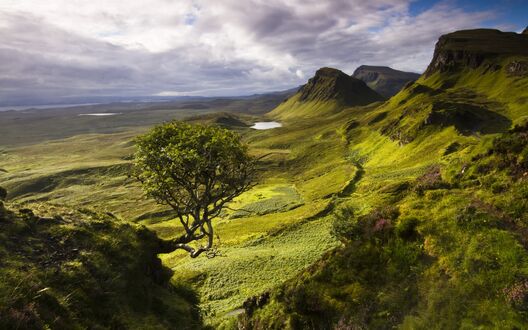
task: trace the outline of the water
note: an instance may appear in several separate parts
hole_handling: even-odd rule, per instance
[[[271,129],[275,128],[282,127],[282,124],[278,122],[274,121],[269,121],[271,122],[256,122],[251,128],[259,130],[264,130]]]
[[[123,114],[121,113],[88,113],[84,114],[80,114],[77,116],[113,116]]]

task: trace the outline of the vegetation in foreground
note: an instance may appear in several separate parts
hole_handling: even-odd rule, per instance
[[[56,206],[34,204],[31,208],[6,207],[0,202],[0,328],[5,329],[77,329],[95,328],[129,329],[162,328],[198,329],[202,327],[196,294],[189,289],[170,283],[171,271],[162,265],[157,256],[160,243],[158,238],[148,230],[115,218],[112,214],[103,214],[84,209],[74,210]]]
[[[255,175],[255,160],[247,153],[247,146],[241,143],[239,135],[231,131],[217,126],[195,125],[179,122],[171,122],[155,127],[151,132],[136,139],[136,151],[134,165],[134,173],[148,196],[153,198],[160,204],[171,206],[173,215],[180,220],[180,224],[184,232],[181,236],[165,243],[163,254],[179,249],[186,250],[193,259],[204,253],[210,258],[216,255],[213,243],[215,235],[212,220],[218,217],[229,202],[252,187]],[[192,246],[203,240],[207,241],[205,245]]]

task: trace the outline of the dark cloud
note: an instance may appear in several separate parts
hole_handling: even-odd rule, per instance
[[[0,8],[0,97],[3,103],[19,103],[30,100],[58,100],[81,96],[120,95],[233,95],[289,88],[300,84],[320,66],[334,66],[350,72],[360,64],[381,64],[412,71],[422,71],[429,61],[435,42],[439,35],[456,29],[474,27],[491,15],[484,12],[464,12],[451,5],[439,4],[415,17],[409,14],[409,0],[340,1],[298,0],[286,1],[262,0],[186,1],[177,2],[136,0],[125,2],[96,0],[82,3],[63,0],[52,0],[38,4],[27,0],[7,0]]]

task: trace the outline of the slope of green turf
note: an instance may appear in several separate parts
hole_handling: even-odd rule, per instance
[[[162,266],[157,256],[159,241],[152,232],[118,219],[110,214],[97,213],[86,209],[71,209],[55,206],[35,204],[18,209],[14,207],[7,209],[0,201],[0,329],[84,329],[88,328],[167,329],[177,327],[183,329],[198,329],[202,327],[199,311],[196,305],[198,300],[192,291],[180,285],[176,286],[169,283],[172,272]]]

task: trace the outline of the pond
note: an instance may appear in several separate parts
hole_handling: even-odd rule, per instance
[[[123,114],[121,113],[87,113],[83,114],[79,114],[78,116],[113,116]]]
[[[256,122],[251,128],[259,130],[264,130],[271,129],[275,128],[282,127],[282,124],[278,122],[274,121],[269,121],[271,122]]]

